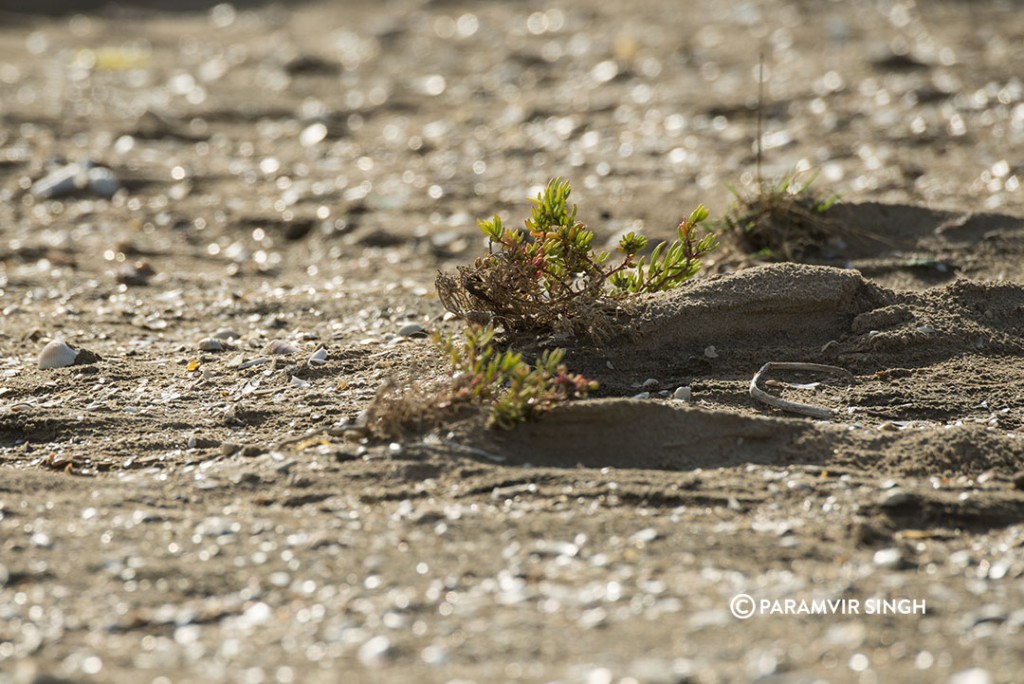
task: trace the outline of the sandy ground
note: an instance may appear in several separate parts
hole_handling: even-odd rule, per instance
[[[524,682],[1015,682],[1024,666],[1024,189],[1024,16],[1016,2],[649,1],[627,4],[571,0],[563,3],[347,2],[217,8],[169,13],[148,5],[45,17],[9,9],[58,11],[69,3],[0,3],[0,682]],[[466,426],[374,444],[345,431],[384,383],[439,371],[431,341],[399,334],[410,325],[453,331],[433,290],[434,273],[468,262],[484,248],[474,222],[496,212],[519,221],[536,189],[554,175],[571,179],[581,215],[603,242],[630,228],[663,238],[700,201],[721,217],[732,199],[726,184],[747,188],[754,179],[758,54],[765,53],[764,175],[819,172],[814,188],[844,200],[829,216],[851,236],[800,265],[761,265],[723,248],[692,287],[639,301],[631,331],[605,343],[571,342],[569,364],[602,382],[594,400],[568,406],[509,434]],[[749,379],[768,360],[840,365],[854,378],[773,372],[768,391],[832,410],[830,421],[785,414],[750,399]],[[66,197],[43,192],[61,166],[87,159],[114,174],[117,193],[101,170]],[[39,369],[39,351],[57,337],[85,351],[71,368]],[[666,398],[680,385],[693,389],[687,404]],[[267,355],[269,343],[295,347],[293,354]],[[306,362],[322,346],[325,364]]]

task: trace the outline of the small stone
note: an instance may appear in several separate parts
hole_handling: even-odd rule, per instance
[[[641,392],[630,397],[633,399],[642,400],[650,399],[651,395],[650,392]]]
[[[874,553],[873,560],[875,565],[882,568],[897,568],[903,563],[903,554],[898,548],[885,548]]]
[[[427,337],[427,333],[425,329],[422,325],[415,323],[408,323],[399,329],[398,334],[403,337],[412,338],[422,338]]]
[[[289,355],[298,351],[298,347],[288,342],[277,339],[273,339],[265,346],[264,351],[267,353],[274,355]]]
[[[328,130],[325,124],[321,122],[315,122],[306,127],[300,134],[299,138],[300,144],[304,147],[310,147],[323,141],[327,136]]]
[[[994,681],[991,674],[985,669],[976,667],[953,674],[948,680],[948,684],[990,684]]]
[[[654,541],[660,537],[659,533],[655,528],[649,527],[640,530],[632,535],[631,535],[629,539],[632,544],[647,544]]]
[[[685,386],[681,386],[675,390],[672,396],[674,400],[685,402],[689,402],[692,401],[692,391],[691,387]]]
[[[94,195],[106,199],[112,198],[120,189],[121,185],[114,173],[110,169],[103,167],[93,167],[87,170],[87,188]]]
[[[885,493],[880,500],[880,505],[887,508],[898,507],[906,504],[912,500],[912,496],[900,488],[893,488]]]
[[[450,652],[442,646],[428,645],[421,651],[421,658],[424,663],[433,667],[438,667],[449,664],[451,660]]]
[[[708,345],[704,350],[704,356],[709,359],[713,359],[718,358],[719,355],[714,345]]]
[[[366,667],[381,667],[386,665],[390,662],[393,650],[390,641],[386,636],[379,635],[371,638],[362,645],[358,652],[358,660]]]
[[[240,338],[240,334],[234,330],[228,329],[220,329],[214,333],[211,337],[218,340],[229,340],[236,339]]]
[[[137,261],[130,264],[123,264],[117,271],[115,276],[118,283],[133,286],[143,286],[147,284],[152,277],[156,274],[156,270],[146,261]]]
[[[202,351],[221,351],[225,348],[220,340],[213,338],[204,338],[198,342],[198,348]]]
[[[642,389],[649,392],[658,390],[660,387],[660,381],[654,378],[647,378],[642,384]]]

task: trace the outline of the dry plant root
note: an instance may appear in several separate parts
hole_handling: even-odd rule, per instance
[[[783,399],[770,394],[760,388],[759,384],[764,375],[774,370],[787,370],[808,371],[832,374],[848,378],[852,380],[853,376],[848,370],[840,367],[822,364],[798,362],[769,362],[764,364],[751,380],[750,389],[750,396],[754,399],[779,409],[790,412],[826,420],[833,418],[833,410]]]

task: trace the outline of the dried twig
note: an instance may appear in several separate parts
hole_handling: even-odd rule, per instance
[[[751,397],[766,404],[785,411],[827,420],[833,418],[833,410],[783,399],[770,394],[760,388],[759,383],[764,375],[773,370],[785,370],[808,371],[826,373],[846,377],[852,380],[854,375],[844,368],[823,364],[796,362],[769,362],[764,364],[751,380],[750,389]]]

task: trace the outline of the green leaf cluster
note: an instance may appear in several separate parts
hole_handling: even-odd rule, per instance
[[[454,370],[453,383],[454,390],[453,403],[462,401],[489,406],[489,424],[494,427],[510,429],[561,402],[578,397],[585,397],[590,390],[596,389],[597,385],[580,375],[569,373],[564,362],[564,349],[553,349],[542,352],[532,367],[523,358],[521,353],[497,349],[494,343],[495,332],[492,327],[469,326],[464,331],[461,342],[453,336],[435,338],[449,358]]]
[[[489,257],[478,262],[477,271],[502,270],[516,273],[519,277],[501,279],[502,283],[516,286],[519,292],[511,293],[520,298],[535,298],[554,304],[586,294],[593,298],[608,294],[612,297],[674,289],[698,273],[701,258],[717,247],[717,239],[710,233],[698,237],[696,229],[709,215],[702,204],[678,227],[678,238],[672,242],[658,244],[649,256],[638,256],[648,245],[647,237],[631,232],[621,238],[618,248],[621,258],[613,266],[611,253],[593,250],[594,233],[577,219],[577,206],[569,203],[571,188],[568,181],[555,177],[533,201],[532,215],[525,223],[525,231],[506,227],[499,216],[480,222],[480,229],[488,237],[491,248]]]

